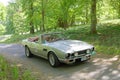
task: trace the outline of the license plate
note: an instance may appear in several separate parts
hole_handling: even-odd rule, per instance
[[[83,61],[87,59],[87,57],[86,56],[82,56],[81,61]]]

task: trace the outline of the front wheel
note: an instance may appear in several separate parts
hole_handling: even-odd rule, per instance
[[[27,46],[25,46],[25,55],[30,58],[31,57],[33,56],[31,52]]]
[[[60,63],[56,55],[52,52],[50,53],[49,53],[48,57],[49,63],[52,67],[56,67],[59,66]]]

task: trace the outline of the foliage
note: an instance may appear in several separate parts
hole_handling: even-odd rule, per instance
[[[24,12],[25,12],[26,18],[27,23],[30,29],[30,33],[34,33],[34,20],[33,22],[34,18],[34,4],[35,0],[21,0],[22,7]]]
[[[14,22],[13,20],[15,11],[15,4],[14,3],[10,3],[7,7],[7,11],[6,20],[6,29],[7,33],[15,33]]]
[[[30,72],[26,71],[21,70],[23,71],[21,71],[19,67],[18,69],[18,67],[14,65],[10,65],[1,55],[0,57],[0,80],[29,80],[27,79],[32,80],[36,80],[31,76]]]
[[[111,6],[114,12],[116,11],[117,12],[117,16],[116,17],[120,18],[120,0],[110,0],[110,3],[109,4],[113,6]]]
[[[5,32],[5,25],[4,27],[1,23],[0,26],[0,35],[3,35]]]
[[[2,11],[4,14],[3,19],[4,17],[3,23],[6,23],[6,31],[7,33],[24,34],[30,32],[30,33],[42,32],[47,31],[51,29],[56,29],[60,27],[64,29],[66,29],[70,27],[71,26],[87,24],[91,24],[91,14],[93,14],[91,11],[91,1],[93,0],[16,0],[13,2],[9,3],[8,7],[7,5],[5,10],[3,7]],[[103,20],[114,19],[119,18],[120,5],[119,0],[97,0],[96,7],[96,15],[97,21],[98,23],[102,21]]]
[[[0,35],[4,33],[5,31],[5,25],[4,27],[5,23],[6,10],[5,6],[1,3],[0,4]]]
[[[0,24],[4,24],[6,12],[4,11],[6,10],[5,6],[1,3],[0,4]]]

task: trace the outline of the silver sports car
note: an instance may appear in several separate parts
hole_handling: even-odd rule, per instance
[[[43,58],[48,59],[49,62],[52,67],[54,67],[59,66],[60,62],[70,64],[77,62],[75,61],[85,61],[90,59],[91,55],[95,53],[94,48],[95,47],[85,42],[78,40],[71,40],[63,38],[62,34],[60,33],[50,33],[48,34],[41,34],[40,36],[34,37],[29,38],[22,41],[23,46],[24,44],[25,49],[25,53],[27,57],[31,57],[34,55],[32,54],[39,56]]]

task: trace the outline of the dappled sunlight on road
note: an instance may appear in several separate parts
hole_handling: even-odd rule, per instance
[[[20,63],[19,63],[15,65],[18,67],[22,67],[24,65]]]
[[[120,63],[117,68],[118,68],[119,71],[120,69]]]
[[[66,75],[62,75],[62,74],[58,76],[55,76],[57,77],[53,80],[58,79],[62,79],[67,80],[69,77],[69,80],[119,80],[120,78],[120,64],[119,64],[120,62],[118,62],[119,56],[120,55],[115,55],[117,56],[114,56],[110,58],[104,58],[104,55],[101,59],[100,57],[96,58],[95,58],[89,62],[86,62],[79,65],[76,65],[70,68],[69,67],[66,69],[65,70],[63,74],[67,74]],[[70,69],[71,69],[71,71],[67,71]]]
[[[114,64],[111,62],[117,61],[119,58],[119,56],[117,55],[112,58],[105,59],[103,58],[97,58],[92,61],[94,64],[95,65],[101,65],[102,67]]]

